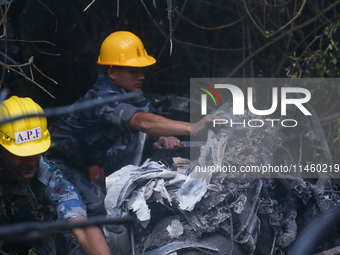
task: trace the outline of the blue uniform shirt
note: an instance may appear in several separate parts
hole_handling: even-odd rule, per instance
[[[52,165],[45,158],[41,157],[38,169],[36,175],[38,180],[40,180],[45,186],[46,184],[45,195],[46,203],[51,205],[55,208],[57,213],[58,219],[63,219],[68,220],[79,216],[83,216],[87,217],[85,206],[79,193],[72,184],[68,181],[66,179],[60,170],[61,169],[56,169],[52,174],[48,171]]]
[[[108,104],[104,104],[84,111],[71,113],[64,116],[49,128],[51,135],[51,147],[48,154],[52,158],[58,160],[66,160],[78,166],[91,166],[100,163],[105,156],[108,149],[121,139],[123,144],[128,142],[133,131],[129,129],[130,118],[137,112],[155,112],[154,107],[144,98],[142,99],[131,99],[123,101],[118,101]],[[126,94],[126,91],[112,83],[103,73],[98,78],[94,87],[90,90],[73,105],[88,100],[96,98],[105,98],[119,94]]]

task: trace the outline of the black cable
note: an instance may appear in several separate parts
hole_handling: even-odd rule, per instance
[[[339,223],[340,219],[340,207],[336,207],[333,211],[316,219],[313,225],[304,231],[302,235],[296,240],[288,253],[290,255],[309,255],[314,254],[315,249],[320,243],[327,233],[329,233],[332,229],[335,226]]]
[[[0,51],[0,55],[4,56],[6,58],[10,61],[19,69],[20,73],[22,73],[22,74],[27,81],[28,78],[26,74],[20,66],[20,64],[15,61],[7,55],[3,53]]]
[[[16,117],[1,120],[0,125],[10,122],[25,118],[40,117],[44,117],[49,118],[54,117],[58,117],[75,112],[80,111],[98,106],[103,104],[112,103],[112,102],[125,100],[133,98],[142,99],[143,95],[142,90],[137,92],[129,92],[125,94],[113,95],[107,98],[97,98],[89,100],[79,103],[63,106],[57,107],[53,107],[44,109],[44,113],[32,114],[24,115]]]
[[[121,218],[108,218],[105,216],[100,216],[88,218],[88,220],[80,221],[53,221],[38,223],[40,222],[28,222],[12,224],[0,227],[0,241],[23,242],[32,241],[45,238],[48,235],[54,234],[56,232],[62,230],[67,230],[75,228],[80,228],[97,225],[108,224],[129,223],[133,223],[136,221],[136,217],[131,215]]]

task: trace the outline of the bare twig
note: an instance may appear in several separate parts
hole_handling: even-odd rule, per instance
[[[84,12],[97,0],[92,0],[92,2],[82,11]]]
[[[56,25],[55,32],[57,32],[58,22],[58,20],[55,14],[43,3],[39,0],[38,0],[40,4],[41,3],[54,17],[56,22]]]
[[[311,43],[310,42],[301,54],[301,58],[304,54],[316,40],[323,37],[324,36],[326,36],[326,34],[322,34],[322,35],[317,36],[313,39]]]
[[[56,81],[49,77],[37,68],[33,62],[32,65],[41,75],[42,75],[46,78],[53,82],[53,83],[58,84]]]
[[[39,84],[33,80],[28,77],[24,72],[21,68],[21,67],[17,66],[16,66],[19,70],[21,69],[21,70],[22,71],[18,71],[11,67],[7,65],[6,68],[7,69],[13,71],[22,76],[27,80],[31,82],[36,85],[45,92],[51,97],[54,99],[56,98],[43,87]],[[6,65],[2,62],[0,62],[0,65],[4,66]]]
[[[22,42],[31,43],[34,48],[39,52],[47,55],[57,56],[61,56],[60,55],[59,53],[51,53],[45,52],[41,50],[37,47],[36,46],[34,43],[46,43],[54,46],[56,45],[51,42],[44,40],[29,41],[27,40],[10,39],[7,39],[8,42]],[[0,40],[6,40],[4,39],[0,38]]]
[[[286,5],[290,2],[292,1],[290,0],[289,0],[286,2],[281,4],[277,4],[273,5],[267,2],[266,5],[272,7],[281,7]]]
[[[4,30],[5,44],[5,54],[1,54],[5,57],[4,60],[4,65],[2,70],[2,74],[0,82],[0,89],[1,89],[3,82],[4,79],[6,66],[7,58],[10,58],[7,55],[7,12],[8,10],[7,5],[7,1],[5,1],[5,15],[3,17],[2,21],[4,21],[3,26],[4,26]]]
[[[173,39],[172,21],[172,0],[167,0],[168,15],[169,25],[169,33],[170,49],[170,56],[172,55]]]
[[[257,23],[251,14],[251,13],[248,8],[246,3],[245,0],[243,0],[243,2],[246,12],[251,20],[255,26],[261,33],[261,34],[267,38],[268,36],[263,30]]]
[[[287,26],[293,22],[298,16],[300,16],[301,13],[303,8],[304,8],[305,5],[307,0],[304,0],[304,1],[301,6],[297,14],[287,23],[281,27],[281,28],[270,34],[268,35],[271,36],[277,33],[282,30]]]
[[[196,47],[205,49],[209,50],[218,51],[241,51],[245,50],[243,48],[231,49],[220,48],[216,48],[200,45],[195,44],[187,42],[184,42],[179,40],[175,38],[172,39],[177,42],[182,44]]]
[[[330,123],[339,119],[340,119],[340,113],[338,112],[339,113],[335,113],[326,117],[320,119],[321,124],[324,125]]]
[[[143,0],[141,0],[141,2],[148,14],[152,20],[153,22],[160,31],[165,37],[167,37],[166,33],[162,30],[158,24],[153,18],[151,14],[148,9]]]
[[[284,56],[281,60],[279,65],[278,66],[276,71],[274,77],[278,74],[283,66],[283,65],[289,56],[291,56],[307,39],[308,38],[314,34],[314,32],[318,30],[326,24],[324,23],[322,23],[300,41],[299,42],[288,54],[288,47],[287,47],[286,48],[286,52],[285,50]],[[291,38],[290,36],[287,43],[287,46],[288,46],[290,44]]]
[[[197,24],[187,18],[176,10],[175,11],[178,15],[180,17],[186,21],[194,26],[204,30],[219,30],[225,28],[230,27],[242,21],[245,17],[240,18],[239,20],[235,21],[234,22],[219,26],[215,27],[205,27]]]
[[[173,10],[179,15],[177,16],[182,16],[182,14],[186,6],[188,0],[185,0],[183,4],[180,13],[177,9]],[[175,30],[179,22],[179,19],[177,19],[174,25],[173,30]]]
[[[0,8],[1,16],[2,18],[0,22],[2,23],[4,20],[4,14],[2,8]],[[3,32],[1,36],[0,36],[0,40],[4,40],[2,39],[1,38],[4,36],[5,32],[5,26],[3,26]]]
[[[5,14],[4,12],[3,17],[7,17],[7,14],[11,5],[13,1],[14,0],[10,0],[9,4],[7,6],[7,2],[5,0]],[[5,21],[3,18],[0,22],[0,27],[2,25],[3,21]],[[0,36],[2,37],[5,35]],[[6,21],[7,23],[7,20]]]
[[[264,37],[268,38],[272,36],[282,30],[294,21],[301,13],[305,5],[307,0],[304,0],[304,1],[301,6],[297,14],[288,22],[280,28],[274,32],[272,33],[267,32],[269,31],[263,31],[257,23],[251,14],[251,13],[248,8],[246,3],[245,0],[243,0],[244,6],[247,13],[250,18],[255,26],[261,32]]]
[[[19,68],[20,67],[29,66],[31,74],[32,80],[34,80],[33,75],[32,66],[42,75],[46,78],[53,82],[53,83],[58,84],[57,82],[50,77],[45,74],[39,69],[37,67],[33,62],[34,58],[35,57],[31,56],[28,61],[27,63],[22,64],[18,64],[18,63],[14,65],[7,65],[7,67],[11,67],[15,68],[15,67]],[[21,68],[21,71],[24,75],[24,72]]]
[[[31,65],[29,66],[31,77],[31,79],[34,80],[34,76],[32,70],[32,66]]]
[[[230,6],[227,1],[227,5],[225,6],[220,5],[212,3],[212,2],[201,0],[195,0],[198,2],[205,3],[203,4],[209,5],[214,7],[226,9],[233,12],[236,11],[232,8],[228,6]]]
[[[11,58],[5,54],[1,52],[0,51],[0,55],[4,56],[6,61],[6,59],[7,59],[11,61],[15,66],[15,68],[16,66],[25,78],[27,77],[27,76],[20,66],[18,65],[16,61],[15,61]],[[6,67],[6,63],[4,63],[0,62],[2,66],[3,65],[5,69]]]
[[[340,0],[339,0],[325,8],[323,12],[321,12],[309,20],[300,25],[296,26],[285,32],[275,38],[255,51],[250,55],[243,61],[238,65],[229,73],[228,77],[231,77],[241,68],[250,60],[262,51],[271,45],[280,40],[286,36],[297,30],[298,30],[308,25],[318,19],[327,12],[333,8],[340,3]]]
[[[39,40],[31,41],[25,40],[13,39],[9,39],[6,41],[13,42],[22,42],[33,43],[31,44],[36,43],[45,43],[50,44],[54,46],[56,45],[51,42],[44,40]],[[0,37],[0,40],[4,40],[5,39],[1,39]]]
[[[83,35],[86,39],[86,40],[90,46],[90,47],[94,54],[96,51],[94,49],[93,45],[93,41],[92,38],[89,37],[88,28],[84,26],[84,25],[81,18],[80,18],[77,10],[73,3],[75,1],[68,0],[69,3],[71,7],[75,17],[77,21],[77,25],[79,25],[81,32],[82,30]]]
[[[39,49],[33,44],[32,44],[35,49],[39,52],[47,55],[56,56],[60,56],[60,54],[58,53],[50,53],[42,51]]]
[[[55,99],[55,97],[43,87],[39,84],[33,80],[27,77],[26,80],[30,81],[31,82],[37,86],[45,92],[51,97],[54,99]],[[19,75],[24,76],[23,74],[17,71],[16,70],[9,67],[6,68],[12,71],[17,72]],[[0,65],[4,63],[0,62]]]

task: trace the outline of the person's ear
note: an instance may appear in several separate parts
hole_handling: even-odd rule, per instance
[[[116,68],[115,68],[111,66],[112,67],[108,68],[107,73],[107,75],[110,79],[115,80],[116,76]]]

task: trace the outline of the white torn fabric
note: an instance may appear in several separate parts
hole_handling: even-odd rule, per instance
[[[173,159],[175,166],[176,164],[177,172],[184,174],[186,170],[187,170],[190,165],[191,161],[189,159],[178,157],[174,157]]]
[[[168,232],[170,237],[173,238],[177,238],[183,234],[184,230],[183,226],[182,225],[179,220],[176,219],[172,221],[170,225],[168,225],[166,229]]]
[[[145,229],[148,224],[150,220],[151,216],[150,214],[150,210],[147,204],[146,205],[146,200],[144,199],[145,187],[142,187],[142,188],[138,190],[134,190],[131,195],[128,202],[127,203],[127,207],[135,212],[137,217],[139,220],[141,225],[142,225]]]
[[[154,191],[159,192],[162,197],[167,199],[168,200],[170,205],[172,205],[171,202],[172,201],[169,194],[166,189],[164,185],[164,181],[163,179],[159,179],[157,183],[155,189],[154,187]]]
[[[181,210],[192,211],[195,205],[199,202],[206,192],[207,190],[208,184],[205,178],[188,178],[185,182],[177,192],[177,199],[179,203],[179,206]]]
[[[153,194],[153,196],[156,200],[158,202],[162,204],[163,205],[165,205],[164,202],[163,198],[159,192],[155,191]]]
[[[171,205],[172,199],[176,196],[176,192],[183,182],[189,177],[170,170],[163,164],[159,162],[148,161],[141,166],[128,165],[115,172],[106,178],[107,192],[104,202],[108,217],[122,217],[129,213],[129,210],[133,210],[144,227],[146,227],[150,219],[150,211],[146,203],[149,198],[157,193],[161,196],[157,199],[162,202],[164,197]]]
[[[104,201],[106,210],[108,212],[108,216],[113,217],[120,217],[124,216],[128,212],[122,210],[122,204],[136,187],[138,183],[146,180],[148,181],[151,179],[149,175],[158,177],[157,176],[163,172],[163,170],[168,170],[165,172],[170,172],[163,164],[156,162],[147,162],[141,166],[130,165],[126,166],[115,172],[106,178],[106,183],[107,193]]]
[[[156,188],[156,183],[158,183],[154,180],[150,180],[145,186],[145,190],[144,195],[145,200],[148,200],[153,194],[155,186]]]
[[[140,222],[143,227],[147,226],[150,220],[150,210],[146,202],[152,197],[156,198],[158,202],[165,204],[166,200],[173,207],[173,200],[177,200],[178,206],[181,210],[192,211],[195,206],[202,198],[206,192],[209,184],[210,178],[193,178],[170,170],[163,164],[159,162],[148,161],[141,166],[128,165],[115,172],[106,178],[107,192],[105,199],[105,206],[108,217],[123,217],[131,210],[135,213]]]

